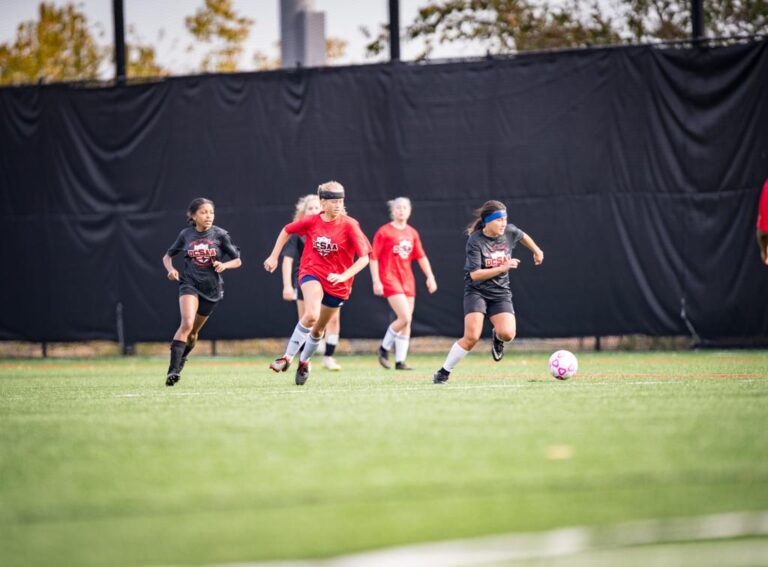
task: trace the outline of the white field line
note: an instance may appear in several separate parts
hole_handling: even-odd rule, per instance
[[[547,532],[517,534],[398,547],[320,560],[306,560],[219,564],[215,567],[465,567],[535,559],[567,556],[587,552],[641,545],[718,540],[740,537],[768,535],[768,512],[736,512],[730,513],[680,519],[638,521],[609,526],[564,528]]]

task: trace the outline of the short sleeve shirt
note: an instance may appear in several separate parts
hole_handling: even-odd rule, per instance
[[[418,231],[409,225],[401,229],[397,228],[390,222],[378,229],[373,240],[373,254],[379,265],[379,272],[380,278],[385,287],[389,284],[408,289],[414,289],[415,285],[412,267],[412,261],[422,259],[425,255]]]
[[[289,257],[293,259],[292,272],[291,276],[294,286],[297,284],[299,271],[300,259],[302,255],[304,247],[304,240],[300,237],[294,234],[292,234],[285,246],[282,253],[284,257]]]
[[[481,230],[474,231],[468,238],[466,245],[466,256],[464,268],[465,294],[478,293],[488,299],[511,298],[511,291],[508,271],[493,278],[482,281],[472,281],[470,273],[480,269],[497,267],[502,264],[505,258],[510,258],[513,250],[517,243],[524,235],[523,231],[511,224],[507,224],[505,233],[498,237],[492,238],[485,236]]]
[[[344,282],[329,282],[326,277],[332,273],[341,274],[355,263],[355,256],[362,257],[370,254],[371,247],[367,238],[362,232],[357,221],[349,216],[343,215],[331,221],[325,221],[319,214],[306,216],[300,220],[287,225],[283,228],[287,233],[305,237],[305,242],[299,269],[299,280],[309,275],[316,277],[326,293],[344,300],[348,299],[351,293],[354,277]]]
[[[180,291],[188,290],[194,292],[205,299],[214,302],[218,301],[224,296],[223,277],[213,269],[213,261],[225,261],[225,257],[232,259],[240,257],[240,251],[233,243],[228,232],[216,226],[212,226],[209,230],[200,233],[193,227],[189,227],[182,230],[175,241],[167,251],[167,255],[172,257],[182,252],[184,261],[180,276]]]

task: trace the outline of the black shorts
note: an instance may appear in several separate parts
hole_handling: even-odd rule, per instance
[[[184,286],[186,287],[180,289],[179,296],[188,295],[196,295],[199,303],[197,311],[197,315],[209,317],[218,303],[209,300],[203,297],[192,287]]]
[[[514,315],[515,313],[511,297],[506,297],[490,299],[476,293],[470,293],[464,295],[463,306],[465,316],[470,313],[482,313],[489,317],[493,316],[500,313],[509,313]]]
[[[340,308],[347,301],[336,296],[330,294],[324,291],[323,297],[321,303],[321,304],[331,308]],[[305,275],[301,280],[302,284],[308,281],[313,280],[320,282],[318,278],[312,275]]]
[[[302,292],[301,287],[298,283],[298,280],[294,280],[293,285],[294,289],[296,289],[296,300],[299,301],[303,301],[303,296]]]

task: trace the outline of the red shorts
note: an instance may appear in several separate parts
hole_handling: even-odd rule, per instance
[[[382,280],[383,290],[383,296],[386,298],[394,295],[403,294],[409,297],[415,297],[416,293],[414,280],[403,282],[396,280]]]

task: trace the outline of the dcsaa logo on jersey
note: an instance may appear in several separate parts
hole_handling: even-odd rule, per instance
[[[192,259],[196,266],[201,267],[206,267],[210,266],[216,257],[217,253],[213,242],[207,239],[202,239],[190,242],[190,247],[187,251],[187,255]]]
[[[399,243],[393,246],[393,252],[397,255],[399,255],[402,259],[407,260],[410,256],[413,250],[413,244],[411,240],[405,239],[401,239]]]
[[[485,268],[491,268],[501,266],[509,257],[506,249],[500,249],[491,251],[490,258],[485,258]]]
[[[321,236],[317,236],[313,242],[313,246],[317,253],[322,256],[326,256],[331,253],[338,251],[338,244],[332,242],[332,241],[329,237]]]

